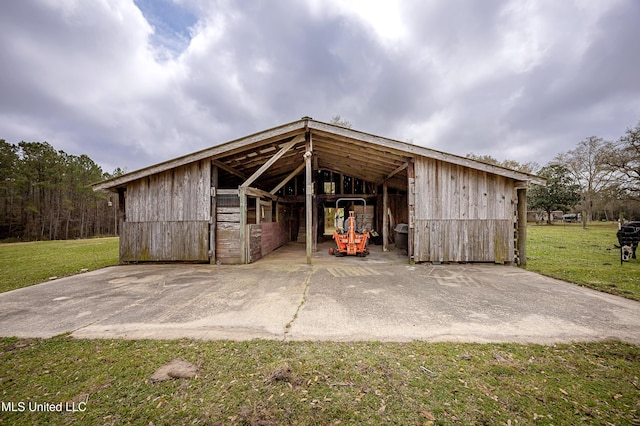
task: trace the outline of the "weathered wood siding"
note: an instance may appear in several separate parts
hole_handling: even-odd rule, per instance
[[[285,223],[277,222],[267,222],[262,224],[261,247],[261,255],[265,256],[288,242],[289,242],[289,235],[288,229]]]
[[[216,256],[217,260],[224,264],[236,264],[240,263],[240,207],[218,207],[216,212],[217,216],[216,225]]]
[[[138,180],[127,187],[126,212],[126,220],[132,222],[188,221],[210,221],[210,161],[201,161],[192,163]]]
[[[511,179],[491,174],[486,172],[423,157],[418,157],[415,162],[415,182],[416,194],[415,217],[415,261],[468,262],[509,262],[514,260],[514,184]]]
[[[275,222],[267,222],[259,224],[253,224],[247,225],[248,233],[247,233],[249,240],[246,245],[249,249],[249,263],[254,262],[267,255],[276,249],[289,241],[288,236],[288,231],[286,227],[283,223]]]
[[[248,257],[249,264],[258,260],[262,257],[262,224],[251,224],[247,226],[248,231],[246,234],[249,240],[246,246],[249,250]]]
[[[208,255],[209,223],[201,221],[164,221],[160,222],[123,222],[120,241],[120,257],[122,262],[155,261],[208,261]]]
[[[210,208],[211,203],[210,192],[211,181],[210,162],[203,160],[140,179],[126,186],[125,221],[122,227],[120,243],[120,262],[145,261],[207,261],[209,257],[209,222],[211,217]]]

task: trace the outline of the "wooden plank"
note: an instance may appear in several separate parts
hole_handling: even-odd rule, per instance
[[[510,179],[438,161],[419,158],[416,162],[416,218],[426,219],[513,219],[513,207],[515,203],[513,186],[514,182]]]
[[[519,266],[526,267],[527,261],[526,243],[527,237],[527,202],[526,187],[522,188],[517,188],[517,249],[519,262]]]
[[[290,180],[296,176],[305,168],[306,164],[306,162],[304,162],[301,164],[293,171],[273,189],[269,193],[274,194],[287,184]]]
[[[289,242],[289,236],[287,230],[286,224],[277,222],[262,223],[262,256],[265,256],[281,246]]]
[[[215,195],[218,184],[218,167],[212,163],[211,168],[211,204],[210,209],[211,213],[209,233],[209,239],[210,237],[209,245],[210,263],[215,265],[216,261],[216,249],[215,251],[216,244],[217,202],[217,198]]]
[[[246,187],[245,190],[246,195],[247,195],[260,198],[261,197],[268,198],[272,200],[278,200],[279,197],[271,193],[262,190],[257,188],[250,187]]]
[[[385,180],[387,180],[408,167],[409,163],[407,162],[405,162],[405,163],[394,170],[387,176]]]
[[[237,231],[239,232],[240,226],[239,222],[224,222],[218,221],[216,225],[216,229],[219,233],[226,230],[230,230]]]
[[[121,262],[162,261],[209,261],[208,253],[209,223],[204,221],[179,221],[171,222],[164,221],[160,222],[124,222],[122,229],[123,237],[121,241]]]
[[[320,169],[328,170],[339,174],[348,176],[379,185],[383,183],[387,172],[381,172],[377,173],[370,169],[366,169],[363,171],[359,171],[346,163],[343,165],[333,164],[321,161],[319,164]],[[406,187],[406,179],[395,176],[387,182],[390,187],[405,189]]]
[[[169,221],[197,221],[210,220],[210,191],[211,181],[210,162],[202,161],[157,174],[133,183],[127,188],[128,198],[125,208],[127,220],[134,222]]]
[[[241,263],[240,240],[240,222],[222,222],[218,221],[216,228],[217,237],[216,242],[216,256],[219,261],[224,264],[236,264]],[[235,208],[238,213],[239,216],[239,208]]]
[[[366,167],[373,167],[379,170],[386,170],[385,176],[392,172],[393,170],[406,163],[407,155],[402,153],[392,152],[385,150],[377,150],[369,144],[363,143],[356,140],[350,140],[330,139],[328,138],[319,140],[314,150],[320,153],[326,153],[331,155],[338,159],[343,158],[350,158],[366,163]]]
[[[239,177],[246,181],[247,177],[247,176],[233,168],[228,166],[222,162],[217,160],[212,160],[212,163],[217,167],[228,172],[229,173]]]
[[[231,157],[224,160],[228,166],[232,167],[239,171],[246,171],[250,174],[254,172],[266,163],[270,159],[272,158],[273,154],[260,154],[253,152],[249,152],[236,157]],[[276,169],[284,164],[289,171],[293,163],[298,163],[299,159],[303,153],[303,146],[292,146],[287,152],[283,154],[277,162],[277,164],[272,164],[269,170],[273,170]],[[283,148],[288,142],[278,144],[278,147]]]
[[[238,238],[240,245],[240,263],[244,264],[248,263],[246,248],[246,243],[247,235],[246,237],[247,214],[247,197],[245,193],[245,187],[241,186],[239,189],[240,207],[239,231],[240,233]]]
[[[409,215],[408,219],[408,248],[407,250],[410,264],[414,262],[414,255],[415,247],[414,243],[415,239],[415,206],[416,202],[415,173],[414,163],[410,159],[407,170],[408,190],[408,211]]]
[[[306,151],[304,156],[305,162],[305,217],[306,237],[305,235],[306,243],[306,263],[311,265],[312,261],[313,236],[312,233],[312,212],[313,208],[312,191],[312,168],[311,164],[312,152],[312,143],[310,133],[307,133],[307,138],[305,146]]]
[[[388,189],[387,180],[385,180],[383,184],[383,191],[382,212],[383,219],[382,230],[383,252],[388,252],[389,222],[387,213],[388,209]]]
[[[498,263],[509,262],[513,260],[512,225],[509,220],[464,220],[460,219],[436,220],[417,219],[415,228],[416,232],[416,247],[415,256],[416,262],[493,262]]]
[[[252,183],[259,177],[273,164],[281,157],[290,149],[296,144],[304,140],[304,135],[298,135],[289,142],[284,145],[279,152],[274,155],[246,180],[241,186],[244,187],[248,187]]]
[[[217,190],[217,195],[239,195],[239,190],[237,189],[228,189],[220,188],[218,189]]]
[[[256,198],[255,199],[255,208],[254,206],[255,216],[253,222],[253,223],[258,224],[260,224],[261,220],[260,202],[260,198],[258,197]],[[249,189],[251,188],[246,188]]]
[[[248,234],[249,236],[249,258],[248,260],[250,263],[259,260],[262,256],[262,224],[252,224],[248,225],[249,230]]]
[[[227,222],[240,223],[240,212],[236,212],[238,213],[218,213],[217,216],[217,221],[220,222]]]
[[[217,207],[216,209],[216,213],[219,214],[232,214],[236,213],[239,214],[240,212],[240,208],[238,207]]]

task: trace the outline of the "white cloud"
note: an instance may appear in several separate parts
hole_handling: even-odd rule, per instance
[[[376,1],[362,0],[356,0],[344,1],[336,0],[327,7],[335,9],[344,14],[353,16],[369,25],[384,44],[391,48],[396,43],[400,43],[407,37],[407,32],[402,17],[401,2],[398,0]],[[326,2],[322,2],[325,8],[327,8]]]
[[[186,18],[146,17],[131,0],[27,0],[4,4],[0,16],[0,46],[5,66],[0,79],[0,137],[15,143],[21,140],[46,140],[71,153],[86,153],[108,170],[119,166],[134,169],[310,115],[323,121],[338,113],[358,129],[463,155],[469,152],[543,163],[588,136],[617,137],[640,118],[640,83],[636,76],[640,60],[640,52],[631,48],[640,37],[636,20],[640,7],[634,0],[603,2],[483,2],[359,1],[253,2],[174,0],[172,7],[183,8]]]

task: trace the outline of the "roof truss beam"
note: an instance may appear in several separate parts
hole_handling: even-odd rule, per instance
[[[230,167],[223,163],[217,160],[212,160],[213,164],[219,168],[230,173],[239,177],[246,181],[247,177],[247,176],[231,167]]]
[[[265,172],[272,165],[286,153],[290,149],[296,144],[305,140],[304,134],[295,137],[289,142],[282,147],[280,151],[279,151],[265,163],[244,182],[241,186],[246,188]]]
[[[407,168],[409,164],[407,161],[406,163],[405,163],[397,168],[388,175],[385,179],[386,180],[390,179],[392,177],[396,174]]]
[[[294,177],[304,169],[306,165],[306,162],[303,162],[273,189],[269,193],[274,194],[279,190],[285,185]]]

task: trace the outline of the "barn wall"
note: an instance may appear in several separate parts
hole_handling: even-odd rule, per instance
[[[125,208],[125,221],[122,226],[120,244],[120,262],[143,261],[209,261],[209,235],[211,174],[209,161],[203,160],[140,179],[127,186]]]
[[[416,190],[415,223],[415,261],[474,262],[509,262],[514,260],[514,185],[512,180],[485,172],[436,160],[421,157],[415,160],[415,186]]]

